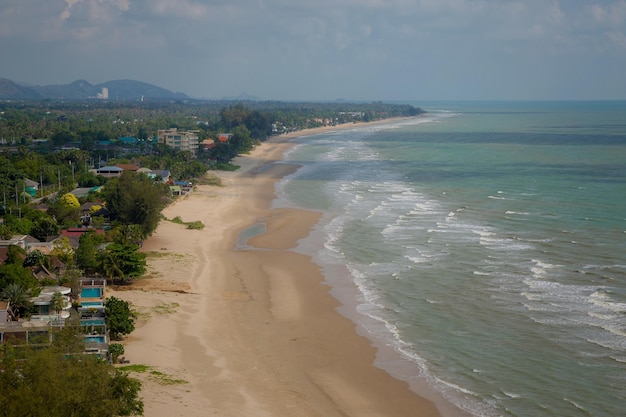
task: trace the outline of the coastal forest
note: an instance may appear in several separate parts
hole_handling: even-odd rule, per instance
[[[125,285],[142,276],[146,269],[146,255],[137,250],[163,219],[161,210],[174,199],[170,185],[209,182],[209,170],[238,169],[231,162],[235,156],[246,153],[270,137],[303,129],[418,115],[422,110],[407,104],[371,103],[317,103],[176,101],[160,102],[111,102],[99,100],[67,101],[0,101],[0,241],[7,242],[0,250],[0,301],[8,301],[16,318],[28,318],[33,311],[32,297],[36,297],[43,286],[67,286],[76,292],[80,277],[103,277],[116,284]],[[139,382],[110,364],[90,359],[77,359],[76,328],[65,326],[51,344],[24,347],[0,342],[0,388],[5,394],[0,401],[0,409],[11,410],[10,415],[59,415],[70,409],[77,409],[75,415],[141,415],[143,406],[139,397]],[[172,128],[195,131],[202,146],[195,155],[157,143],[157,130]],[[170,184],[141,173],[126,171],[113,179],[94,174],[96,168],[121,164],[166,171],[172,175]],[[126,305],[107,319],[107,325],[118,340],[133,330],[133,317]],[[41,243],[52,242],[51,249],[27,251],[15,243],[25,236]],[[69,230],[89,228],[74,243],[61,232]],[[61,307],[57,299],[50,308],[60,311]],[[86,379],[75,380],[74,374],[89,375]],[[228,134],[228,141],[218,140],[221,134]],[[63,380],[64,384],[48,384],[53,380]],[[51,385],[64,392],[49,391]],[[97,404],[111,404],[96,410]],[[102,397],[94,402],[94,393]]]

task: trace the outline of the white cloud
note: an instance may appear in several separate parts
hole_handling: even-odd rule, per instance
[[[55,71],[65,77],[96,78],[104,82],[114,75],[145,80],[170,80],[176,90],[190,92],[204,88],[210,96],[216,87],[230,90],[224,94],[235,94],[239,84],[246,80],[248,93],[264,96],[263,91],[309,91],[316,95],[350,96],[354,91],[364,95],[369,85],[388,86],[407,84],[394,90],[409,95],[407,86],[416,78],[431,81],[423,88],[454,89],[461,94],[465,85],[474,84],[471,91],[497,91],[495,79],[506,71],[508,80],[515,76],[521,84],[529,75],[522,70],[531,62],[549,63],[555,72],[567,71],[572,62],[589,62],[589,73],[594,74],[593,63],[602,54],[620,55],[625,47],[626,0],[474,0],[194,0],[0,0],[0,76],[25,73],[23,68],[52,77]],[[24,57],[19,50],[30,50],[30,57]]]
[[[624,26],[626,18],[626,0],[621,0],[605,5],[595,4],[590,7],[591,14],[597,23],[611,27],[616,28]]]

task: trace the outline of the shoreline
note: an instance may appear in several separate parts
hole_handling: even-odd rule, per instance
[[[300,240],[308,236],[321,219],[322,213],[292,208],[271,208],[275,197],[274,183],[297,169],[295,165],[279,163],[293,138],[342,129],[393,122],[397,119],[304,130],[274,137],[259,146],[249,155],[238,157],[234,162],[242,167],[236,172],[219,173],[224,187],[202,186],[165,209],[163,214],[168,218],[179,216],[185,221],[201,220],[206,227],[202,230],[191,230],[164,220],[141,249],[148,254],[148,275],[125,289],[108,289],[109,294],[129,301],[140,314],[134,332],[124,341],[125,355],[133,364],[145,364],[176,383],[165,384],[152,374],[133,374],[143,381],[142,394],[145,404],[145,416],[156,417],[175,415],[268,416],[442,416],[434,402],[412,392],[408,383],[395,378],[375,365],[380,346],[358,333],[358,325],[340,311],[342,304],[333,295],[320,267],[310,257],[294,251]],[[262,222],[265,230],[246,239],[244,247],[236,247],[241,232]]]

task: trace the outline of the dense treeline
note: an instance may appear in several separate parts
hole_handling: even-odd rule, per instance
[[[96,141],[113,140],[125,136],[132,136],[144,140],[154,136],[157,130],[170,128],[189,129],[200,129],[200,139],[215,138],[218,133],[228,131],[236,125],[245,125],[250,131],[252,138],[263,140],[272,133],[272,124],[282,126],[289,131],[318,126],[321,120],[326,119],[335,124],[357,121],[367,121],[400,116],[415,116],[423,111],[408,104],[393,104],[380,102],[366,103],[294,103],[254,101],[244,102],[202,101],[170,102],[113,102],[92,100],[72,102],[41,101],[37,102],[0,102],[0,142],[27,145],[34,139],[50,139],[53,146],[60,146],[66,143],[80,143],[82,150],[92,150]]]
[[[80,417],[103,416],[120,416],[143,415],[143,402],[139,396],[141,385],[140,381],[129,376],[127,372],[116,368],[93,355],[83,355],[81,339],[75,337],[75,330],[68,326],[53,335],[53,342],[37,346],[13,346],[9,343],[0,344],[0,406],[1,414],[7,416],[41,417],[70,416]],[[42,341],[48,342],[47,333]]]
[[[89,169],[100,166],[104,163],[131,162],[152,169],[169,169],[174,179],[181,180],[200,176],[216,162],[227,163],[238,154],[248,152],[259,142],[272,135],[306,128],[401,116],[412,116],[422,113],[421,109],[406,104],[372,103],[336,103],[230,102],[195,101],[166,103],[89,101],[59,102],[46,100],[33,102],[0,102],[0,153],[0,189],[3,205],[6,199],[17,201],[24,190],[23,179],[28,178],[43,185],[44,194],[78,184],[82,186],[102,185],[103,180],[89,173]],[[213,138],[215,145],[195,156],[154,144],[158,129],[197,130],[200,141]],[[133,137],[139,141],[132,146],[125,146],[118,140],[123,137]],[[228,142],[217,142],[219,133],[233,133]]]

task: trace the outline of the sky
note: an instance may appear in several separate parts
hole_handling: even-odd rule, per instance
[[[187,0],[0,0],[0,78],[36,85],[65,84],[81,79],[96,85],[110,80],[129,79],[145,82],[196,98],[219,98],[246,94],[268,100],[414,100],[543,100],[626,99],[626,0]]]

